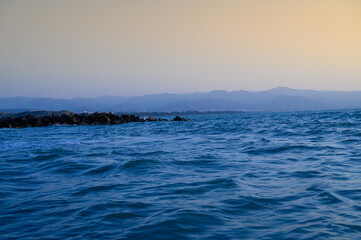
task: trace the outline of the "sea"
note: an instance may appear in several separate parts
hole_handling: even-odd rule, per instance
[[[36,240],[41,239],[252,239],[361,239],[361,110],[339,110],[332,111],[274,112],[261,112],[188,116],[192,120],[185,122],[159,122],[131,123],[109,126],[59,126],[17,129],[0,129],[0,239]]]

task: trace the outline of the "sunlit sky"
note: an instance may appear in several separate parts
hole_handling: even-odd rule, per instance
[[[59,1],[39,0],[0,0],[0,97],[19,96],[52,97],[56,98],[91,97],[104,95],[129,96],[168,92],[172,93],[219,90],[245,90],[258,91],[280,86],[302,89],[329,90],[361,90],[361,0],[355,0],[207,0],[63,0]]]

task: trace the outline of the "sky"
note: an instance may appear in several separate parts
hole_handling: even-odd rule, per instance
[[[361,90],[361,0],[181,0],[64,0],[60,1],[38,0],[0,0],[0,97],[24,96],[57,98],[90,97],[106,95],[119,96],[132,96],[167,92],[171,93],[200,92],[215,90],[242,90],[259,91],[281,86],[302,89],[327,90]]]

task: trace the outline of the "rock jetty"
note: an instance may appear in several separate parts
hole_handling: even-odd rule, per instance
[[[40,127],[56,125],[115,125],[124,123],[135,122],[143,122],[164,121],[168,121],[168,119],[157,118],[149,117],[144,119],[134,115],[130,115],[124,114],[119,116],[111,112],[107,113],[86,113],[78,114],[71,112],[65,112],[60,115],[56,113],[43,116],[34,115],[30,114],[26,115],[14,116],[0,118],[0,128],[17,128],[36,127]],[[190,119],[185,119],[177,116],[171,121],[187,121]]]

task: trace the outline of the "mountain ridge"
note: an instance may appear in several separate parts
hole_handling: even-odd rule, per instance
[[[0,111],[7,110],[16,111],[16,109],[42,110],[54,111],[67,110],[75,112],[89,112],[102,111],[125,112],[147,112],[196,111],[283,111],[316,110],[361,108],[361,91],[330,91],[308,90],[302,90],[285,87],[279,87],[267,90],[255,92],[242,90],[233,91],[217,90],[206,92],[180,93],[172,93],[150,94],[142,96],[127,97],[117,96],[102,96],[91,98],[82,98],[62,99],[31,97],[16,97],[0,98]]]

